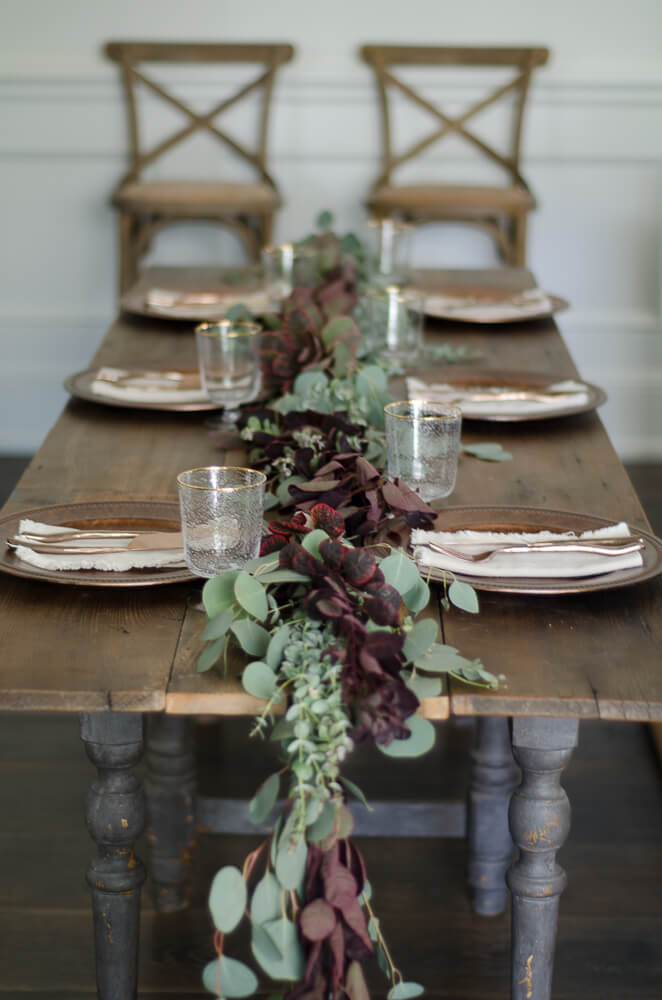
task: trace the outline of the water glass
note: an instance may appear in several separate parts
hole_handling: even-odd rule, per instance
[[[235,423],[239,405],[256,400],[261,388],[261,366],[260,362],[261,328],[258,324],[226,320],[210,323],[203,323],[196,328],[196,342],[202,386],[212,402],[224,407],[224,423]]]
[[[263,503],[266,474],[248,468],[224,466],[213,466],[183,471],[177,478],[185,558],[189,569],[199,577],[210,578],[228,569],[238,569],[259,554],[263,523]]]
[[[426,501],[450,495],[455,485],[460,444],[461,410],[457,406],[421,400],[391,402],[384,408],[386,433],[388,474],[393,479],[400,478]]]
[[[421,353],[423,344],[423,311],[424,303],[421,295],[404,291],[395,285],[384,288],[372,288],[365,294],[368,306],[369,346],[401,365],[415,365]]]
[[[262,260],[267,297],[271,309],[278,312],[282,303],[296,287],[314,287],[319,281],[318,252],[316,248],[294,243],[285,243],[278,246],[265,247],[262,251]]]
[[[369,264],[372,283],[380,285],[404,285],[410,280],[411,268],[410,264],[413,230],[412,225],[388,218],[370,220],[368,224],[371,238],[371,250]]]

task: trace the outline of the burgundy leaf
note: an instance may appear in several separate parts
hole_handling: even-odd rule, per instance
[[[299,920],[303,935],[310,941],[320,942],[331,934],[335,927],[337,922],[335,914],[331,905],[323,899],[315,899],[302,909]]]
[[[332,538],[336,538],[342,535],[344,531],[344,520],[333,508],[326,504],[320,503],[314,506],[310,512],[312,520],[314,526],[323,530]]]
[[[352,549],[346,554],[343,565],[343,574],[348,581],[355,586],[360,587],[366,584],[373,577],[377,567],[377,563],[375,558],[371,553],[361,549]]]

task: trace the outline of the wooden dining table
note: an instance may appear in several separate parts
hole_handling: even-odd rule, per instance
[[[441,695],[423,702],[423,714],[440,723],[452,716],[477,716],[478,738],[470,800],[470,886],[477,912],[494,913],[506,906],[506,881],[512,898],[512,999],[543,1000],[550,997],[558,907],[566,876],[556,859],[570,827],[570,807],[560,779],[576,745],[580,720],[662,721],[662,577],[612,589],[539,595],[481,591],[479,614],[440,607],[438,590],[432,595],[444,641],[504,678],[495,691],[450,680]],[[191,763],[185,725],[194,716],[252,715],[259,703],[243,691],[238,676],[196,671],[204,617],[195,606],[196,582],[140,587],[78,586],[4,574],[0,606],[0,711],[81,713],[81,738],[97,772],[87,800],[87,823],[98,850],[87,871],[94,911],[98,993],[101,1000],[129,1000],[137,995],[136,962],[140,890],[146,871],[132,850],[145,818],[142,790],[133,770],[143,754],[143,720],[151,720],[153,862],[166,905],[177,905],[178,886],[186,876],[184,854],[195,825]],[[240,454],[219,452],[204,424],[205,414],[116,407],[71,398],[5,506],[3,515],[50,505],[127,500],[176,501],[176,475],[183,469],[235,461]],[[638,498],[595,410],[561,418],[503,423],[464,421],[463,444],[495,440],[513,455],[508,462],[486,462],[462,453],[456,488],[443,507],[502,506],[567,511],[627,522],[634,531],[649,528]],[[427,320],[426,341],[476,351],[474,366],[573,377],[578,373],[552,317],[498,325]],[[89,364],[194,370],[196,363],[192,322],[121,313]],[[475,272],[427,271],[420,279],[436,289],[469,283],[486,288],[519,290],[535,284],[530,273],[515,268]],[[209,287],[213,271],[165,268],[143,274],[140,287]],[[445,369],[441,365],[426,372],[441,382]]]

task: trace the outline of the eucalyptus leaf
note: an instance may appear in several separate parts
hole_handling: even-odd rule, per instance
[[[448,592],[448,597],[453,604],[460,609],[470,613],[475,614],[479,612],[479,606],[478,597],[473,587],[469,584],[465,582],[454,580],[450,586]]]
[[[485,461],[500,462],[507,461],[512,459],[512,454],[504,450],[501,445],[495,442],[483,442],[470,445],[462,444],[462,451],[469,455]]]
[[[263,956],[267,962],[281,962],[283,959],[283,955],[266,929],[259,924],[254,924],[252,928],[252,944],[254,954]]]
[[[256,991],[258,984],[257,978],[250,968],[242,962],[223,954],[220,960],[220,969],[218,959],[210,962],[205,967],[203,973],[203,986],[218,997],[227,998],[237,998],[248,997]]]
[[[277,670],[281,662],[285,650],[290,640],[290,628],[286,625],[278,628],[271,637],[265,658],[267,663],[273,670]]]
[[[223,654],[226,642],[225,638],[220,638],[204,649],[198,658],[197,663],[197,671],[202,673],[207,671],[215,665]]]
[[[416,622],[411,629],[406,635],[403,650],[406,660],[410,661],[414,661],[427,652],[436,641],[438,633],[438,626],[435,620],[431,618],[427,618]]]
[[[233,619],[234,610],[231,606],[226,608],[207,623],[200,636],[201,640],[208,641],[219,638],[225,635]]]
[[[353,782],[345,777],[341,776],[340,779],[341,784],[345,787],[347,791],[363,804],[368,811],[375,811],[369,803],[363,791]]]
[[[282,956],[281,960],[275,960],[261,950],[254,938],[251,943],[251,948],[254,956],[266,974],[275,980],[297,982],[301,980],[305,971],[305,961],[296,926],[293,922],[282,917],[261,924]]]
[[[266,511],[279,507],[280,505],[279,501],[277,496],[269,491],[264,493],[264,505],[263,509]]]
[[[262,878],[256,885],[252,895],[250,910],[251,920],[257,924],[263,924],[270,920],[275,919],[281,915],[282,907],[282,897],[283,889],[275,876],[271,871],[267,871]]]
[[[233,931],[242,918],[247,900],[247,891],[245,881],[240,870],[233,866],[225,866],[217,872],[211,884],[209,896],[209,906],[215,927],[221,932],[226,933]]]
[[[262,824],[264,822],[276,803],[280,786],[280,774],[277,772],[268,777],[260,787],[249,803],[248,812],[249,820],[256,825]]]
[[[304,880],[308,849],[306,838],[300,833],[290,834],[286,827],[280,837],[277,851],[275,869],[277,878],[285,889],[300,890]]]
[[[268,585],[273,583],[300,582],[310,583],[310,578],[293,570],[287,569],[282,569],[278,568],[259,575],[259,578],[262,583]]]
[[[301,396],[315,390],[322,390],[328,387],[328,379],[324,372],[317,370],[305,371],[299,374],[296,378],[293,385],[294,393]]]
[[[431,749],[435,741],[435,731],[430,721],[418,716],[413,716],[406,720],[406,724],[411,732],[410,737],[402,740],[393,740],[388,746],[377,744],[382,753],[390,757],[400,758],[421,756]]]
[[[244,571],[240,571],[234,583],[234,592],[237,600],[244,610],[260,621],[264,621],[268,613],[268,605],[266,592],[262,584],[254,577]]]
[[[403,550],[396,550],[380,561],[379,566],[387,583],[394,587],[402,596],[417,587],[421,579],[419,571],[415,563],[404,554]]]
[[[430,599],[430,591],[426,582],[420,576],[415,585],[402,596],[403,602],[407,608],[416,614],[428,606]]]
[[[314,529],[303,536],[302,544],[303,548],[316,558],[321,559],[319,549],[319,545],[330,538],[327,532],[322,529]],[[309,578],[305,578],[309,582]]]
[[[261,661],[253,661],[247,665],[242,674],[242,683],[245,690],[253,696],[261,699],[268,700],[273,696],[277,689],[276,675],[267,664]]]
[[[239,642],[243,650],[253,657],[262,657],[266,654],[270,640],[270,634],[263,627],[249,619],[238,619],[231,625],[231,630]]]
[[[306,481],[304,477],[300,475],[294,475],[282,481],[278,486],[276,492],[277,497],[280,504],[282,506],[290,502],[292,498],[289,491],[289,486],[293,484],[300,484]]]
[[[406,674],[402,674],[408,687],[412,690],[420,700],[427,698],[439,696],[442,691],[442,682],[440,677],[430,677],[424,676],[416,672]]]
[[[470,661],[459,654],[456,648],[443,644],[435,643],[424,655],[416,660],[414,666],[418,669],[433,673],[443,673],[451,671],[458,671],[469,665]]]
[[[379,938],[379,920],[374,917],[370,917],[368,924],[368,933],[370,938],[373,942],[377,942]]]
[[[294,736],[294,723],[287,719],[281,718],[276,723],[271,732],[270,738],[272,741],[291,740]]]
[[[333,832],[337,809],[337,804],[333,801],[328,801],[318,819],[307,829],[307,837],[310,843],[318,843],[326,839]]]
[[[418,983],[410,982],[400,981],[391,988],[387,994],[387,1000],[410,1000],[421,995],[424,991],[424,987]]]
[[[211,619],[227,608],[235,603],[234,583],[239,575],[238,571],[230,570],[208,580],[202,588],[202,600],[207,616]]]

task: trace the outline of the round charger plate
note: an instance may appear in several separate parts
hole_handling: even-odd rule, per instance
[[[144,288],[135,287],[123,295],[120,300],[121,309],[128,313],[153,318],[172,320],[178,322],[201,322],[223,318],[227,310],[236,304],[245,304],[256,314],[269,311],[267,297],[262,295],[259,288],[234,285],[224,285],[219,283],[218,287],[210,286],[198,294],[218,295],[219,302],[190,302],[172,306],[157,306],[147,302]],[[196,296],[196,289],[182,289],[182,295]]]
[[[73,397],[87,401],[115,407],[177,412],[194,412],[214,410],[218,410],[220,406],[208,400],[195,402],[151,402],[147,400],[137,401],[119,399],[97,393],[92,390],[92,385],[97,377],[98,369],[89,369],[71,375],[65,380],[64,385],[67,390]],[[139,375],[147,369],[127,368],[126,371]],[[195,375],[195,371],[181,373]]]
[[[569,376],[518,371],[463,368],[453,366],[451,370],[445,372],[439,376],[440,383],[455,386],[459,389],[479,389],[496,386],[514,390],[540,392],[550,385],[568,380]],[[552,419],[591,411],[606,402],[607,396],[603,389],[579,379],[572,378],[581,388],[576,391],[584,391],[588,397],[584,403],[563,403],[563,397],[559,397],[559,404],[546,408],[544,412],[520,413],[489,412],[483,409],[480,413],[467,412],[463,408],[463,420],[477,420],[495,422],[517,422]],[[424,381],[430,374],[426,371],[407,371],[407,376],[418,378]]]
[[[556,295],[545,293],[550,305],[546,308],[542,306],[539,310],[531,311],[514,316],[490,318],[463,315],[459,309],[445,309],[441,306],[435,307],[434,295],[446,295],[461,298],[475,298],[477,302],[495,304],[507,304],[512,296],[521,293],[515,292],[508,293],[498,289],[487,289],[483,287],[460,286],[442,288],[417,288],[416,291],[425,297],[424,312],[426,316],[461,323],[490,326],[524,322],[549,317],[569,307],[568,301]]]
[[[533,595],[585,593],[616,588],[648,580],[662,572],[662,540],[639,528],[632,528],[631,533],[645,540],[641,566],[618,570],[598,576],[580,578],[518,578],[473,576],[469,573],[444,572],[420,563],[419,568],[425,579],[449,583],[453,578],[469,583],[477,590]],[[617,523],[612,520],[586,514],[542,508],[518,507],[465,506],[443,508],[430,530],[443,531],[476,530],[509,532],[564,531],[581,532],[605,527]],[[379,540],[398,544],[410,551],[410,528],[399,519],[389,526],[385,537]]]
[[[89,530],[94,529],[142,530],[171,532],[181,530],[179,504],[171,501],[127,500],[114,501],[82,502],[49,506],[20,511],[0,517],[0,571],[19,577],[61,584],[100,587],[142,587],[183,582],[199,579],[186,567],[178,568],[169,567],[161,569],[149,568],[124,571],[80,570],[56,570],[42,569],[20,560],[6,545],[6,539],[17,533],[19,522],[25,518],[50,524]]]

